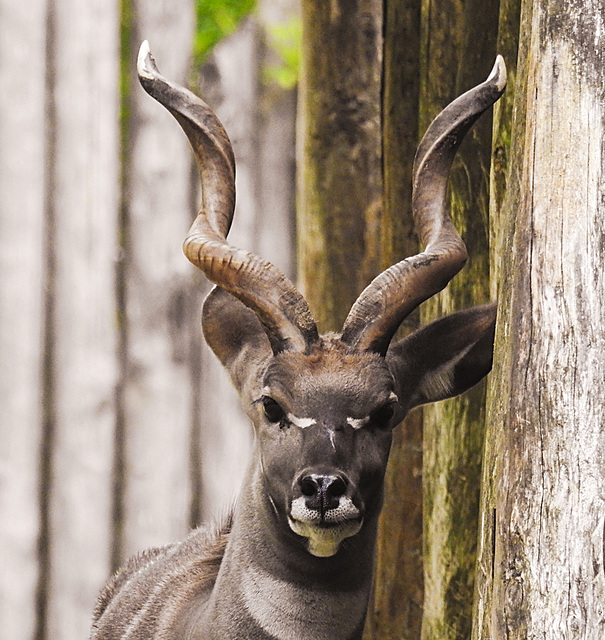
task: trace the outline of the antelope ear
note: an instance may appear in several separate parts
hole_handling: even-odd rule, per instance
[[[272,355],[271,345],[264,329],[256,314],[236,298],[219,287],[215,287],[210,293],[203,304],[202,317],[203,334],[207,343],[229,374],[236,387],[239,391],[255,369],[255,365],[263,362]]]
[[[406,411],[418,405],[453,397],[469,389],[481,380],[491,370],[496,316],[496,304],[488,304],[459,312],[440,319],[420,329],[410,336],[399,341],[391,346],[387,354],[387,362],[396,379],[400,401]]]

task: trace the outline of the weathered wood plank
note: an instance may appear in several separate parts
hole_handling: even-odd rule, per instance
[[[503,217],[507,229],[497,250],[510,256],[502,265],[501,299],[496,348],[496,363],[490,392],[488,445],[485,465],[481,539],[481,581],[475,615],[474,638],[596,639],[603,636],[605,585],[603,549],[605,473],[603,415],[605,277],[603,272],[604,198],[605,46],[605,7],[598,1],[559,3],[543,0],[523,5],[510,168]]]
[[[40,0],[26,4],[2,0],[0,4],[0,126],[0,526],[0,636],[3,640],[30,640],[36,634],[39,569],[38,545],[41,528],[40,505],[40,476],[43,415],[43,290],[46,262],[45,213],[45,118],[46,0]]]
[[[423,640],[467,640],[471,627],[479,504],[479,486],[485,422],[485,382],[464,396],[426,407],[424,411],[424,524],[425,602],[422,633]],[[439,2],[425,0],[423,11],[423,36],[421,100],[421,131],[425,130],[432,118],[454,98],[486,79],[495,59],[499,4],[497,0],[483,1],[476,0]],[[490,162],[491,120],[487,114],[473,126],[455,159],[450,176],[448,200],[453,219],[467,246],[469,259],[464,269],[443,292],[426,303],[422,310],[423,323],[451,312],[490,301],[488,223],[488,181]]]
[[[295,11],[295,4],[287,0],[278,4],[259,2],[258,15],[248,18],[235,33],[217,46],[202,73],[202,94],[215,110],[229,133],[237,162],[236,181],[237,201],[233,227],[228,239],[234,244],[252,251],[271,261],[291,277],[294,267],[293,247],[294,231],[294,132],[296,102],[294,92],[267,83],[263,76],[263,68],[270,53],[266,48],[267,31],[273,24],[288,20]],[[200,511],[204,519],[209,519],[225,512],[239,490],[252,447],[252,431],[230,382],[215,357],[205,347],[202,365],[199,452],[201,479]]]
[[[511,138],[514,118],[521,127],[522,110],[514,109],[516,92],[518,88],[517,75],[517,60],[519,53],[519,36],[521,0],[503,0],[500,4],[498,51],[506,61],[508,82],[506,92],[495,106],[492,148],[492,165],[490,175],[490,274],[492,299],[497,299],[508,294],[500,289],[506,280],[504,274],[511,266],[510,243],[516,211],[507,211],[505,205],[507,197],[514,202],[519,185],[511,170],[515,165],[511,163],[512,153]],[[489,633],[487,627],[480,631],[487,623],[482,612],[486,596],[491,589],[493,566],[493,494],[492,477],[485,474],[493,469],[493,447],[489,444],[493,439],[489,422],[486,426],[486,446],[484,452],[484,467],[481,492],[480,519],[475,586],[472,638],[476,639],[480,633]],[[498,388],[501,375],[500,358],[496,355],[492,384],[488,386],[488,406],[493,406],[494,398],[491,394]],[[526,59],[526,53],[521,53],[522,58]],[[481,613],[477,612],[478,605]]]
[[[301,79],[299,109],[298,208],[299,277],[302,290],[317,321],[320,331],[340,331],[351,306],[361,291],[378,272],[381,266],[379,225],[382,206],[381,134],[382,19],[383,3],[376,0],[363,0],[345,9],[341,3],[315,1],[303,2],[303,74]]]
[[[57,0],[53,5],[51,33],[52,105],[50,177],[51,226],[48,235],[52,250],[51,322],[52,328],[50,389],[52,396],[49,439],[50,475],[44,479],[48,493],[48,550],[46,636],[66,640],[88,637],[91,611],[99,591],[110,570],[113,495],[114,433],[116,421],[116,387],[118,383],[116,281],[119,147],[118,114],[119,97],[118,20],[117,2],[104,0]]]
[[[503,205],[508,189],[508,174],[510,159],[514,101],[517,79],[517,59],[519,47],[519,35],[521,0],[501,0],[498,27],[498,52],[505,60],[507,71],[507,87],[505,93],[494,106],[493,117],[492,160],[490,175],[489,207],[490,243],[490,275],[492,300],[497,300],[501,277],[502,263],[507,261],[509,257],[506,250],[500,252],[500,248],[506,245],[503,235],[508,230],[503,217]]]
[[[252,20],[246,20],[236,32],[217,45],[202,72],[201,94],[217,114],[227,131],[232,143],[236,160],[236,187],[237,199],[233,226],[228,240],[235,245],[254,252],[258,251],[258,237],[266,230],[258,225],[258,179],[259,173],[258,136],[258,121],[259,79],[258,75],[259,37],[258,25]],[[229,379],[216,358],[204,344],[200,390],[201,409],[199,437],[201,484],[200,508],[203,519],[210,519],[224,513],[238,493],[251,451],[252,431]]]
[[[194,8],[191,0],[170,3],[135,2],[130,71],[129,137],[126,141],[124,211],[126,266],[124,273],[125,373],[122,392],[123,416],[121,558],[126,557],[142,549],[167,543],[183,537],[190,526],[191,486],[190,448],[193,419],[192,368],[199,355],[191,349],[191,333],[199,330],[199,296],[194,270],[180,251],[182,243],[196,210],[191,198],[192,156],[188,142],[174,119],[142,90],[135,73],[136,52],[142,39],[149,39],[163,74],[186,86],[191,72],[191,47],[194,25]]]
[[[296,177],[296,122],[297,92],[295,88],[283,87],[267,78],[267,69],[276,64],[278,55],[272,49],[271,33],[300,19],[300,8],[297,0],[258,0],[257,8],[261,45],[259,55],[260,76],[258,108],[258,139],[259,155],[258,196],[258,253],[276,265],[291,279],[295,279],[296,259],[295,183]]]
[[[369,608],[364,637],[368,640],[417,640],[420,636],[423,600],[422,527],[422,410],[416,410],[395,431],[385,481],[385,494],[378,535],[373,599]],[[418,243],[414,230],[411,205],[412,165],[418,142],[419,74],[421,0],[385,3],[384,54],[382,86],[382,135],[384,195],[380,228],[382,268],[386,268],[404,258],[418,252]],[[404,331],[409,333],[418,326],[419,314],[415,313],[404,321]]]

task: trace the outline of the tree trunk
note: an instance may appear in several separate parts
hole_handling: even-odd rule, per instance
[[[129,136],[127,140],[124,204],[125,240],[127,255],[124,274],[125,370],[123,388],[122,463],[121,542],[120,561],[142,549],[160,545],[184,537],[190,525],[191,477],[189,453],[192,422],[192,361],[199,356],[191,351],[188,337],[191,331],[199,331],[197,299],[192,276],[194,271],[179,250],[195,212],[191,197],[191,153],[188,143],[173,118],[142,90],[134,73],[137,48],[143,38],[148,39],[166,77],[185,85],[189,79],[193,30],[193,3],[189,0],[169,3],[135,2],[136,24],[131,37],[132,47],[128,68],[130,81]]]
[[[502,270],[502,263],[508,260],[507,252],[499,249],[505,245],[506,223],[503,217],[503,205],[507,190],[507,180],[511,149],[510,145],[513,121],[513,113],[517,74],[517,60],[519,45],[519,32],[521,0],[501,0],[498,35],[498,53],[504,57],[507,73],[507,84],[506,91],[494,107],[493,118],[492,163],[490,175],[490,200],[489,209],[490,237],[490,275],[492,300],[498,299]]]
[[[44,543],[48,550],[46,630],[47,637],[65,640],[88,637],[91,612],[100,589],[110,571],[113,494],[112,483],[118,373],[117,348],[117,318],[115,265],[117,256],[119,141],[118,116],[119,94],[118,3],[101,0],[59,0],[54,3],[51,61],[52,77],[51,176],[49,245],[52,251],[50,375],[52,399],[46,440],[51,469],[42,482],[48,501],[48,531]]]
[[[493,149],[490,183],[490,248],[491,262],[490,271],[492,297],[497,299],[507,294],[502,288],[506,272],[511,269],[510,238],[513,231],[516,211],[507,206],[507,193],[509,202],[519,201],[518,183],[511,170],[515,166],[511,162],[514,149],[510,144],[515,118],[515,100],[517,88],[524,80],[517,75],[517,62],[519,51],[519,37],[521,0],[502,0],[500,8],[498,50],[506,60],[508,84],[505,93],[494,108]],[[493,552],[494,508],[492,479],[485,474],[494,470],[494,448],[491,442],[491,428],[488,421],[486,428],[486,440],[481,498],[478,560],[476,568],[475,597],[472,636],[474,640],[478,638],[489,638],[489,619],[484,616],[485,604],[491,596],[494,563]],[[492,386],[488,386],[488,407],[494,403],[493,392],[498,388],[500,372],[498,354],[495,358]],[[523,144],[522,138],[514,137],[517,156]],[[516,112],[516,119],[522,127],[524,109]],[[500,303],[500,318],[503,307]]]
[[[369,608],[364,637],[368,640],[417,640],[420,636],[423,596],[422,531],[422,412],[418,409],[396,428],[385,480],[385,494],[378,535],[373,598]],[[384,211],[381,221],[381,268],[385,268],[418,251],[418,243],[414,232],[411,205],[412,164],[418,142],[420,0],[408,0],[385,3],[382,124],[384,195]],[[418,312],[405,319],[403,330],[408,333],[418,327]]]
[[[510,257],[502,266],[501,300],[489,411],[489,433],[484,476],[481,540],[481,571],[475,615],[474,638],[599,639],[603,635],[605,580],[603,551],[604,525],[605,443],[603,405],[605,367],[603,325],[605,297],[605,279],[603,271],[604,193],[605,35],[601,27],[605,19],[605,7],[598,1],[559,3],[542,0],[523,4],[509,183],[504,209],[505,242],[497,249]]]
[[[43,291],[47,252],[45,232],[45,126],[46,0],[23,4],[2,0],[0,4],[0,95],[0,432],[0,631],[1,640],[30,640],[36,633],[37,604],[39,572],[38,543],[41,530],[40,507],[40,478],[43,413],[43,332],[44,304]]]
[[[483,383],[463,397],[426,407],[424,413],[424,531],[425,593],[422,638],[426,640],[467,640],[471,627],[484,422],[485,383]],[[425,131],[433,117],[453,99],[486,78],[495,60],[498,17],[498,0],[451,0],[439,3],[428,0],[423,8],[422,78],[421,87],[421,132]],[[427,302],[422,312],[424,323],[441,316],[489,300],[488,189],[491,130],[489,117],[484,116],[472,129],[456,158],[450,177],[449,202],[453,219],[468,248],[470,258],[465,268],[443,293]]]
[[[380,126],[382,34],[382,2],[378,0],[362,0],[354,4],[310,0],[302,3],[303,25],[303,54],[299,109],[298,211],[299,231],[299,276],[301,287],[321,331],[339,331],[351,306],[361,291],[379,270],[381,265],[379,231],[382,206],[381,147]]]

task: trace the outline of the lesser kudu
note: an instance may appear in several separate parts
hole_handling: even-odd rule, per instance
[[[140,49],[138,71],[143,88],[174,115],[191,142],[202,180],[202,205],[183,247],[186,255],[216,286],[203,304],[203,336],[230,375],[257,433],[254,451],[235,509],[222,527],[194,530],[185,541],[143,553],[128,562],[105,587],[95,613],[92,640],[234,640],[360,640],[371,586],[375,540],[393,428],[416,405],[452,397],[472,387],[490,371],[496,310],[492,304],[449,315],[398,341],[392,340],[397,329],[412,310],[446,286],[468,259],[465,245],[454,227],[446,205],[447,178],[457,148],[477,118],[501,96],[507,80],[501,56],[487,80],[456,99],[431,124],[418,148],[413,175],[413,206],[416,229],[425,250],[388,268],[371,282],[352,307],[340,334],[320,335],[304,297],[274,265],[227,242],[235,204],[235,162],[228,136],[210,108],[191,92],[161,77],[146,42]]]

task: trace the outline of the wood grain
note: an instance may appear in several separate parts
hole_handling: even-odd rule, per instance
[[[603,313],[605,294],[603,271],[603,128],[605,105],[603,6],[598,2],[560,4],[541,1],[525,4],[521,19],[520,52],[508,193],[504,205],[506,232],[497,251],[507,251],[509,260],[503,264],[496,362],[490,394],[489,426],[482,513],[481,558],[473,638],[600,639],[604,622],[603,519],[604,447],[603,418]]]

